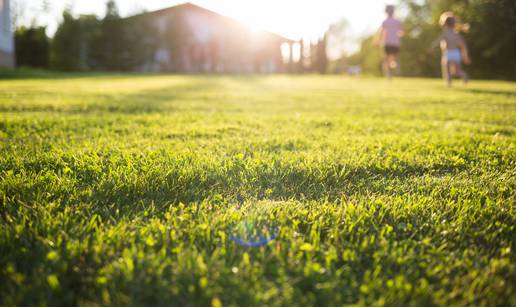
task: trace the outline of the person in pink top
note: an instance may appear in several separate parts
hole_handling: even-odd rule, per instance
[[[398,56],[400,49],[400,42],[401,38],[404,34],[402,22],[398,20],[394,17],[395,7],[392,5],[387,5],[385,11],[388,17],[383,22],[377,33],[376,39],[376,43],[383,45],[385,54],[383,64],[383,69],[384,75],[390,79],[392,76],[392,69],[399,73],[399,60]]]

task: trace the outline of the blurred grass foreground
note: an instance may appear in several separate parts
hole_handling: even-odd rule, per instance
[[[186,305],[190,306],[333,305],[473,305],[514,306],[515,156],[516,84],[505,82],[476,82],[467,88],[445,89],[440,80],[400,79],[391,84],[379,79],[352,79],[330,76],[217,77],[213,76],[54,75],[52,80],[36,74],[33,79],[19,80],[13,72],[13,79],[0,82],[0,305]],[[261,244],[245,243],[256,236]]]

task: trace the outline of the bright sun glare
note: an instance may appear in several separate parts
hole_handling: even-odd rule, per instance
[[[200,5],[234,18],[246,24],[254,29],[261,29],[273,32],[294,40],[303,39],[312,41],[321,37],[331,24],[344,19],[348,21],[350,37],[346,48],[348,52],[355,50],[358,46],[359,37],[371,33],[376,30],[384,17],[384,8],[387,3],[397,3],[399,0],[363,0],[359,1],[343,0],[262,0],[258,1],[248,0],[193,0],[193,3]],[[300,52],[294,48],[294,58]]]
[[[396,3],[400,0],[363,0],[359,1],[349,0],[203,0],[189,0],[193,3],[241,21],[254,29],[261,29],[270,31],[295,40],[302,38],[312,40],[319,38],[331,24],[344,18],[348,21],[350,30],[356,37],[373,32],[378,26],[384,16],[384,7],[386,3]],[[105,0],[91,0],[87,1],[69,0],[48,0],[52,9],[51,13],[47,16],[39,16],[40,22],[49,25],[50,32],[55,31],[63,9],[71,3],[74,14],[94,13],[100,16],[104,14]],[[189,1],[185,0],[116,0],[121,14],[127,16],[142,10],[150,11],[172,6]],[[36,3],[29,0],[17,0],[26,3],[29,9],[34,7],[37,12]],[[27,23],[32,22],[34,16],[27,16]]]
[[[303,0],[299,1],[285,0],[239,1],[221,0],[212,8],[239,20],[254,28],[268,30],[294,40],[302,39],[310,41],[314,41],[321,37],[332,23],[339,22],[344,19],[348,25],[345,43],[337,50],[328,49],[330,57],[338,56],[343,51],[350,53],[358,49],[361,37],[376,31],[385,16],[384,9],[386,4],[395,4],[399,0],[363,0],[359,1],[343,0]],[[298,46],[294,46],[293,55],[295,60],[301,52]],[[198,0],[199,4],[209,6],[212,1],[208,0]]]
[[[327,0],[313,1],[309,0],[297,1],[288,0],[234,1],[231,0],[221,1],[199,0],[194,2],[235,18],[254,28],[272,31],[292,39],[306,38],[313,39],[321,36],[330,24],[342,18],[354,18],[353,14],[363,15],[364,6],[359,4],[351,5],[350,1],[334,0]],[[377,0],[367,0],[364,2],[381,2]],[[378,9],[382,12],[382,6]],[[363,24],[362,20],[357,22]]]

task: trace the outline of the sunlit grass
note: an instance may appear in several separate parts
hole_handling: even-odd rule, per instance
[[[514,305],[514,244],[516,84],[500,82],[477,82],[448,90],[440,80],[411,80],[351,79],[333,76],[211,77],[100,75],[91,77],[58,75],[58,79],[0,80],[0,305],[51,305],[156,305],[286,305],[395,304],[428,305]],[[235,233],[263,231],[270,240],[263,246],[247,247],[234,240]]]

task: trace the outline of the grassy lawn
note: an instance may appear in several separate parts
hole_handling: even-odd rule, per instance
[[[351,79],[337,76],[205,77],[114,75],[61,75],[56,79],[0,80],[0,305],[181,305],[185,306],[334,305],[348,304],[371,305],[516,305],[516,264],[514,251],[516,216],[516,83],[478,82],[448,90],[440,80],[398,79],[391,84],[381,79]]]

